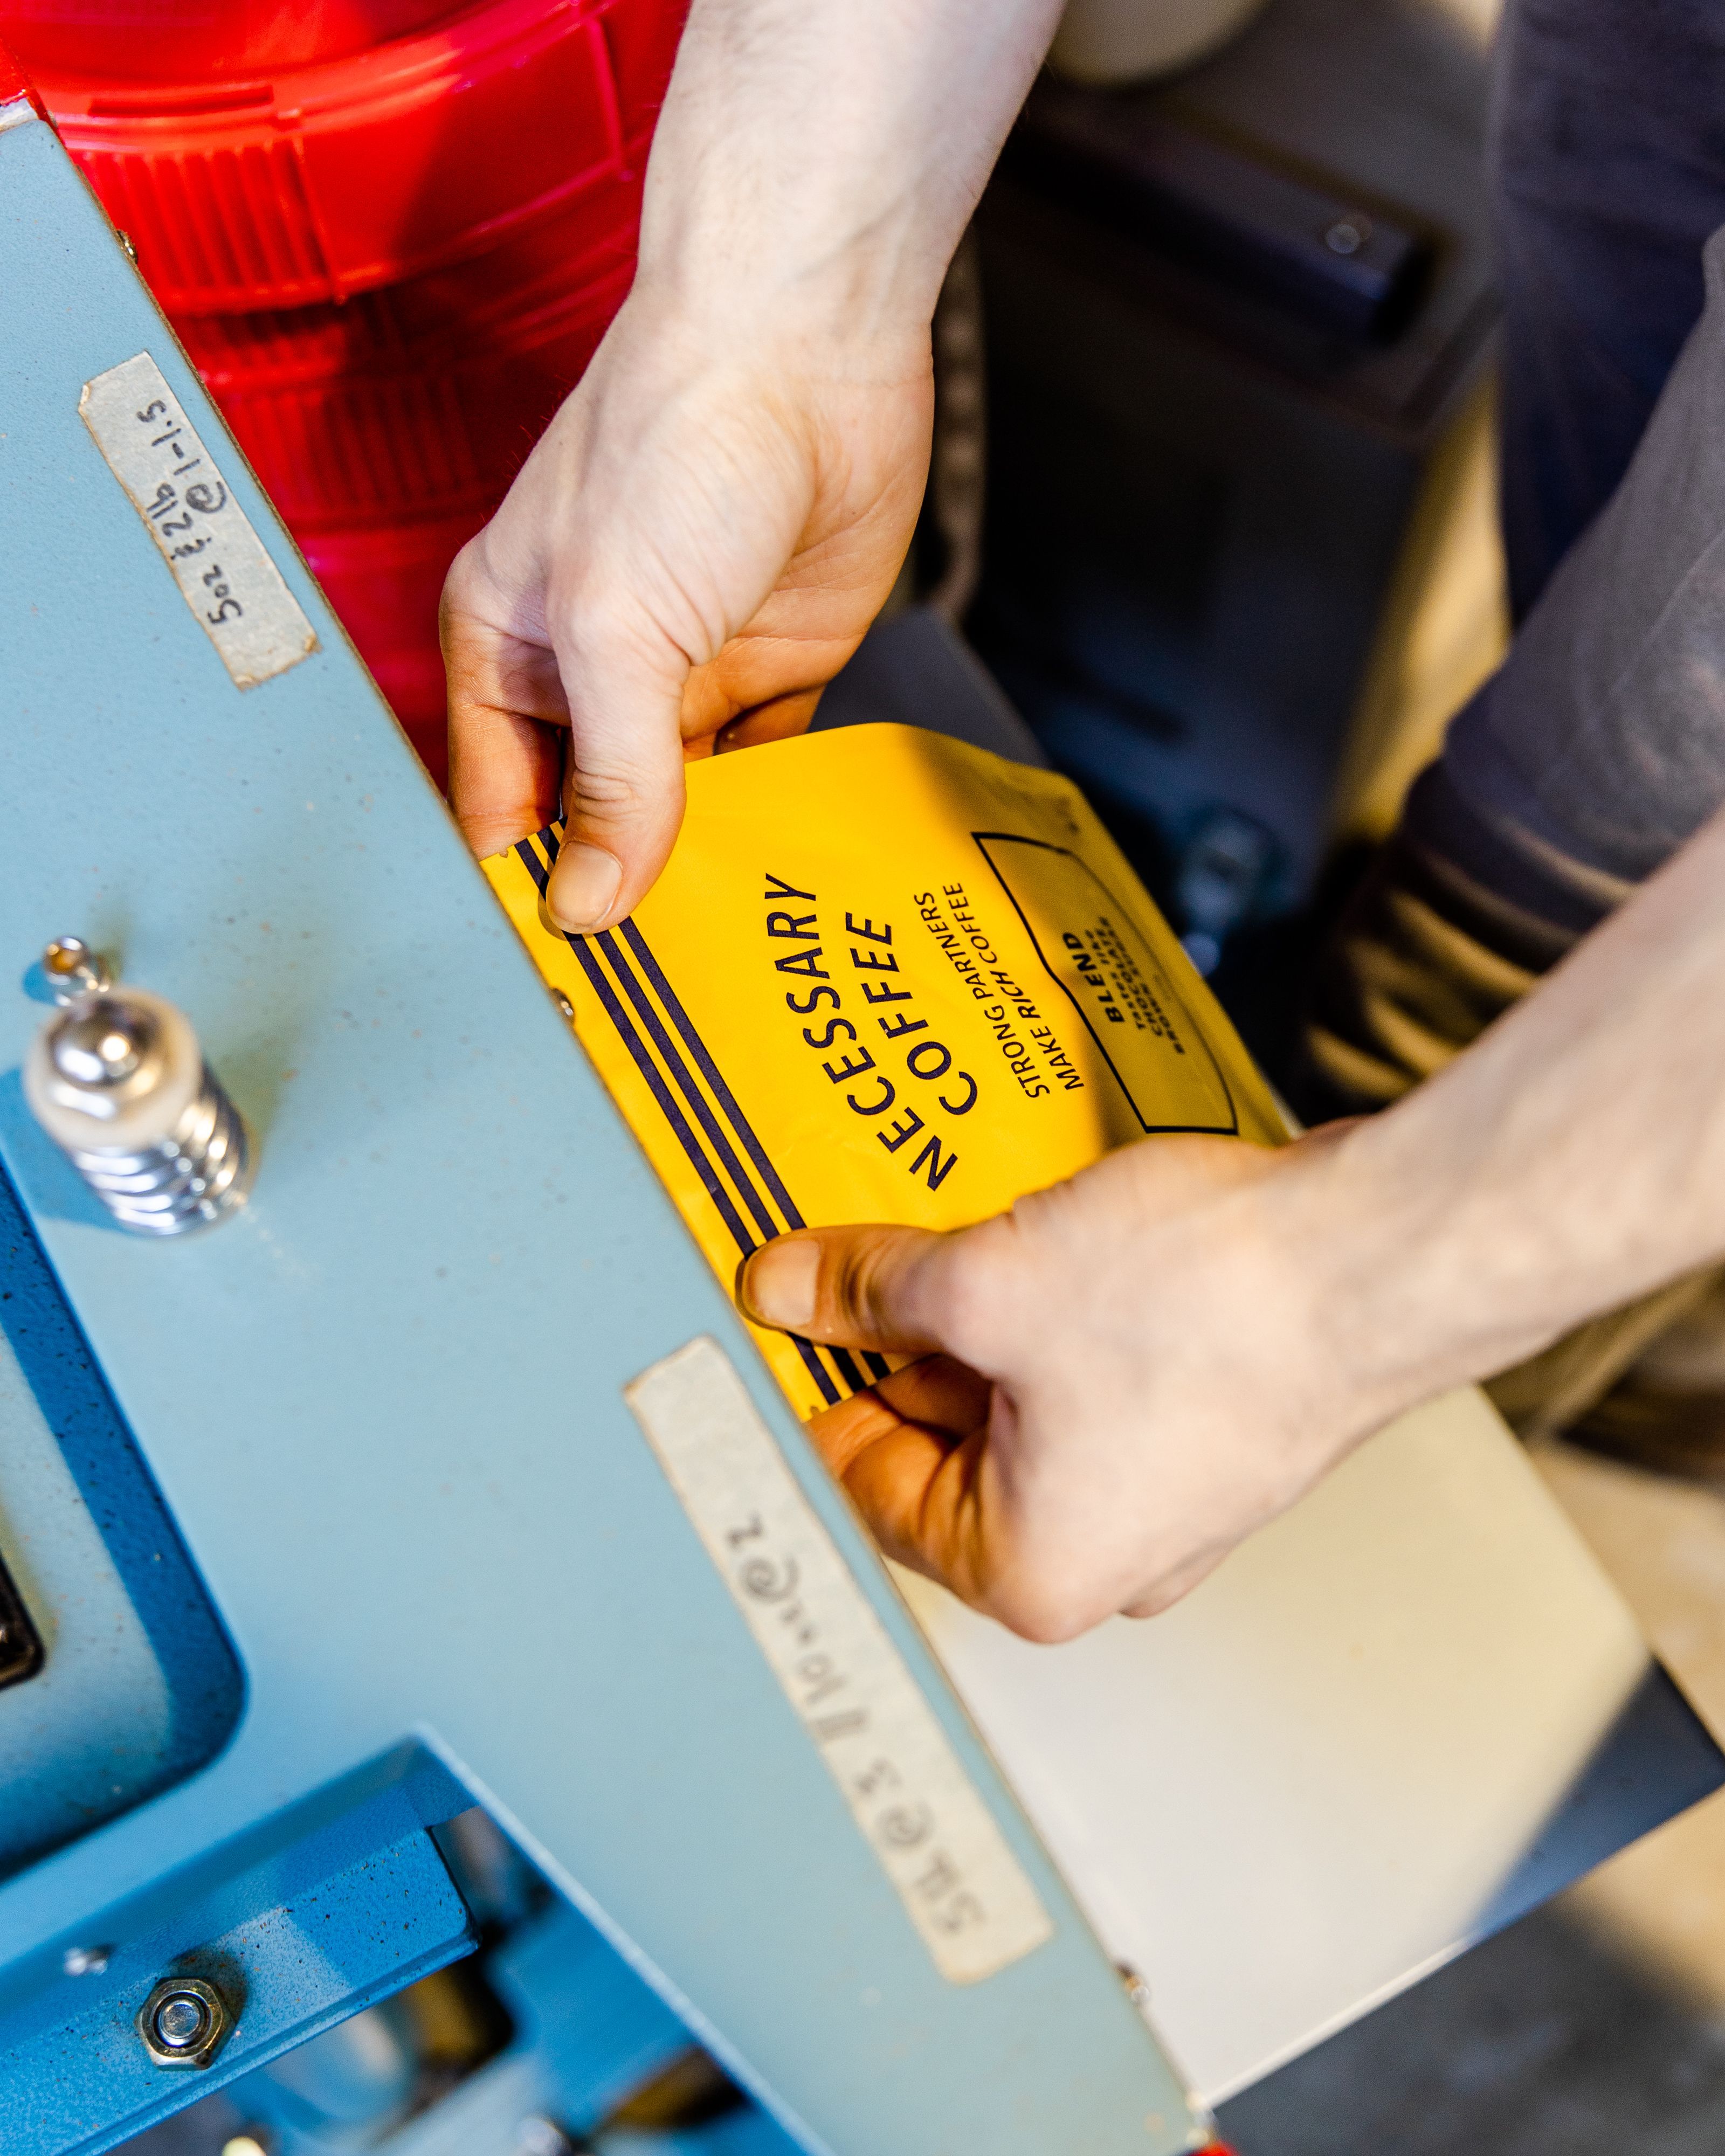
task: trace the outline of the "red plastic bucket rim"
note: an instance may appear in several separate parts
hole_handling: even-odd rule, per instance
[[[377,124],[404,100],[418,103],[482,74],[529,64],[541,52],[605,16],[619,0],[481,0],[481,4],[434,27],[341,58],[228,79],[141,84],[132,78],[104,79],[95,67],[74,73],[44,65],[33,70],[34,80],[69,148],[146,148],[172,145],[177,151],[228,149],[333,122],[346,128]]]

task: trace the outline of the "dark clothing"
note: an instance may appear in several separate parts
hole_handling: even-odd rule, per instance
[[[1491,143],[1505,297],[1502,437],[1504,526],[1518,632],[1509,659],[1452,725],[1441,761],[1414,788],[1404,828],[1487,888],[1573,933],[1590,926],[1709,818],[1725,793],[1725,0],[1512,0],[1501,44]]]
[[[1725,220],[1725,5],[1704,0],[1512,0],[1501,33],[1488,156],[1505,305],[1502,361],[1503,508],[1513,616],[1523,618],[1562,557],[1604,505],[1621,479],[1702,302],[1702,248]]]
[[[1446,1065],[1725,803],[1725,0],[1512,0],[1500,48],[1491,151],[1506,305],[1502,425],[1504,521],[1517,634],[1506,662],[1451,724],[1440,758],[1423,774],[1321,963],[1307,1027],[1301,1103],[1313,1118],[1381,1107]],[[1712,1268],[1585,1326],[1490,1388],[1518,1427],[1556,1430],[1640,1464],[1718,1476],[1725,1456],[1725,1268]]]

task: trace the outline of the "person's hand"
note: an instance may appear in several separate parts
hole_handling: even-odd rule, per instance
[[[444,595],[442,632],[450,692],[451,802],[470,846],[486,855],[541,827],[562,806],[569,824],[547,896],[553,916],[572,932],[605,927],[628,913],[659,875],[681,820],[684,758],[799,732],[890,592],[910,541],[927,472],[932,396],[927,327],[855,344],[740,318],[719,328],[649,297],[626,303],[585,376],[531,453],[497,515],[455,560]]]
[[[1339,1284],[1322,1252],[1337,1248],[1348,1198],[1331,1169],[1350,1126],[1336,1125],[1276,1152],[1222,1137],[1158,1137],[1115,1152],[1065,1184],[1021,1200],[1009,1214],[950,1235],[879,1225],[800,1231],[765,1246],[744,1267],[740,1296],[750,1316],[814,1339],[886,1352],[934,1353],[814,1419],[809,1430],[889,1556],[930,1576],[1022,1634],[1043,1641],[1067,1639],[1115,1612],[1147,1616],[1194,1586],[1245,1535],[1291,1503],[1346,1450],[1408,1403],[1409,1377],[1343,1333],[1346,1321],[1326,1303]],[[1370,1324],[1370,1303],[1344,1295],[1353,1317]]]
[[[854,0],[692,0],[647,164],[635,285],[586,374],[531,454],[498,514],[456,560],[445,588],[442,631],[450,690],[451,798],[470,844],[483,856],[536,829],[554,812],[561,787],[569,826],[547,895],[552,914],[572,932],[606,927],[629,911],[662,868],[681,819],[684,757],[797,732],[888,595],[907,548],[926,477],[932,414],[929,326],[943,273],[1055,28],[1060,0],[919,0],[916,7],[860,8]]]

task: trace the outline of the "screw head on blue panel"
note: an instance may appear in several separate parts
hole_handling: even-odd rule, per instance
[[[232,2027],[232,2017],[218,1991],[199,1979],[177,1978],[162,1980],[152,1989],[136,2015],[136,2027],[152,2061],[158,2066],[203,2068],[211,2064]]]

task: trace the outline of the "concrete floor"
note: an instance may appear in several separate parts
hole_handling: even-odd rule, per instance
[[[1725,2144],[1725,1792],[1618,1856],[1563,1897],[1226,2107],[1223,2125],[1239,2156],[1714,2156]],[[1630,1600],[1648,1635],[1717,1734],[1725,1731],[1725,1496],[1640,1475],[1558,1445],[1537,1455],[1547,1479]]]

